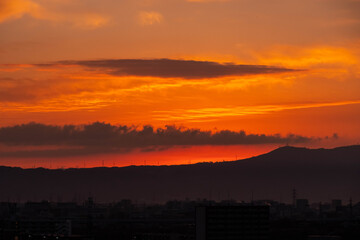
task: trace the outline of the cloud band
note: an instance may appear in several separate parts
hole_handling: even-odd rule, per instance
[[[149,125],[144,126],[140,129],[133,126],[120,125],[118,126],[100,122],[96,122],[86,125],[70,125],[60,126],[48,125],[37,123],[31,123],[0,128],[0,144],[7,146],[19,147],[20,146],[58,146],[58,149],[48,149],[29,151],[0,151],[0,156],[48,156],[85,155],[99,153],[109,153],[129,151],[136,149],[141,149],[144,151],[151,151],[176,146],[222,145],[272,144],[301,143],[312,141],[317,139],[296,135],[292,135],[282,136],[277,134],[273,135],[257,134],[248,134],[244,131],[237,131],[225,130],[214,132],[167,125],[163,128],[156,129]]]
[[[230,63],[222,63],[207,61],[181,60],[170,59],[112,59],[108,60],[75,61],[62,61],[57,63],[64,65],[78,65],[93,69],[102,69],[109,74],[119,76],[124,76],[128,75],[135,76],[151,77],[172,78],[198,79],[207,78],[211,78],[231,76],[236,76],[262,74],[268,74],[295,71],[294,69],[285,68],[261,65],[245,65]]]

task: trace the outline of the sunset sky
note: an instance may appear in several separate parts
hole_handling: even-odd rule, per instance
[[[206,161],[233,160],[257,155],[287,144],[309,147],[332,147],[360,143],[360,0],[101,0],[0,0],[0,165],[28,167],[76,167],[176,164],[185,164]]]

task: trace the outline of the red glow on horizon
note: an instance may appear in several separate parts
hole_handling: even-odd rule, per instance
[[[52,158],[5,158],[0,161],[0,165],[6,166],[26,168],[38,168],[40,167],[52,169],[67,168],[82,168],[105,167],[122,167],[134,165],[139,166],[144,165],[148,166],[171,165],[193,164],[201,162],[214,162],[231,161],[243,159],[263,154],[275,149],[280,146],[273,144],[266,145],[255,145],[209,146],[174,147],[160,151],[143,152],[139,150],[127,153],[117,154],[103,154],[87,156]]]

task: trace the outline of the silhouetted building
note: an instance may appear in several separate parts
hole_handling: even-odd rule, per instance
[[[309,203],[308,199],[296,199],[296,208],[301,211],[303,211],[308,208],[309,208]]]
[[[307,240],[340,240],[343,239],[339,236],[322,235],[311,235],[313,236],[308,236]]]
[[[236,239],[241,239],[245,240],[250,239],[254,240],[268,239],[269,229],[269,206],[208,206],[206,207],[197,207],[196,212],[196,240],[213,240]]]
[[[331,203],[332,210],[336,210],[340,207],[342,206],[342,201],[339,199],[336,199],[332,200],[332,205]]]
[[[71,222],[72,221],[68,220],[59,221],[61,220],[40,219],[31,219],[27,220],[23,220],[18,223],[19,227],[19,231],[22,235],[35,237],[38,236],[70,236],[71,234]]]

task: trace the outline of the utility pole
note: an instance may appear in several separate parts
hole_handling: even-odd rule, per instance
[[[296,207],[296,196],[297,198],[296,194],[296,190],[294,187],[292,194],[293,202],[293,206]]]

